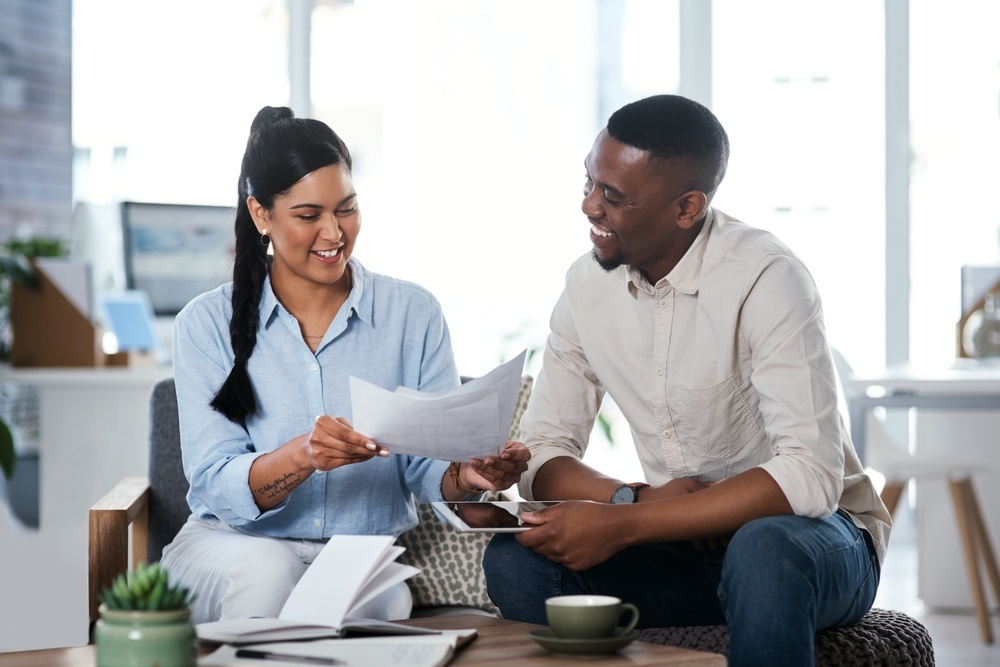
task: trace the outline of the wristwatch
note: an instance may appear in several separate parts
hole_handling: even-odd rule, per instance
[[[611,494],[610,504],[629,504],[637,502],[639,489],[650,486],[649,484],[643,483],[628,483],[619,487]]]

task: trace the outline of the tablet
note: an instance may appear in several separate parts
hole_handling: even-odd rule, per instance
[[[432,502],[433,507],[453,526],[461,532],[518,532],[528,530],[531,526],[523,525],[520,517],[522,512],[532,512],[559,504],[562,501],[472,501]]]

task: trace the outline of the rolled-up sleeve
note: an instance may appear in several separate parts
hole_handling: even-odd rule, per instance
[[[522,475],[518,488],[520,495],[529,500],[534,499],[532,488],[537,471],[548,461],[561,456],[583,458],[605,391],[588,363],[577,336],[571,310],[564,292],[555,306],[550,322],[551,330],[544,351],[542,368],[534,385],[528,407],[522,421],[524,443],[531,453],[527,472]]]
[[[811,276],[800,262],[787,256],[774,256],[766,259],[761,271],[755,275],[742,308],[740,334],[751,354],[751,382],[759,397],[761,413],[773,456],[760,466],[775,479],[796,514],[813,517],[825,517],[835,512],[843,491],[844,461],[841,418],[838,408],[835,379],[823,325],[821,301]]]

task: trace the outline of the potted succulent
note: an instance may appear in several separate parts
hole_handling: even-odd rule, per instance
[[[170,583],[167,571],[158,563],[146,564],[140,563],[135,569],[118,577],[110,588],[101,591],[100,617],[94,627],[94,640],[98,667],[194,667],[196,663],[197,642],[195,632],[190,620],[190,604],[192,597],[188,589]]]

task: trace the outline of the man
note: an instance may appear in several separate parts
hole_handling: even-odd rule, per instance
[[[730,144],[723,128],[708,109],[680,96],[660,95],[629,104],[612,115],[585,160],[586,180],[582,209],[591,224],[592,255],[576,260],[567,273],[565,290],[554,309],[543,364],[523,424],[524,441],[533,455],[518,488],[524,498],[572,500],[526,517],[532,530],[493,538],[484,561],[490,595],[506,618],[545,624],[544,599],[558,594],[609,593],[639,606],[642,627],[728,623],[730,635],[729,665],[807,665],[813,662],[816,629],[854,623],[873,603],[891,521],[857,456],[838,411],[836,382],[816,287],[802,262],[772,234],[748,226],[709,206],[726,170]],[[647,482],[625,484],[581,463],[594,420],[606,390],[628,421]]]

